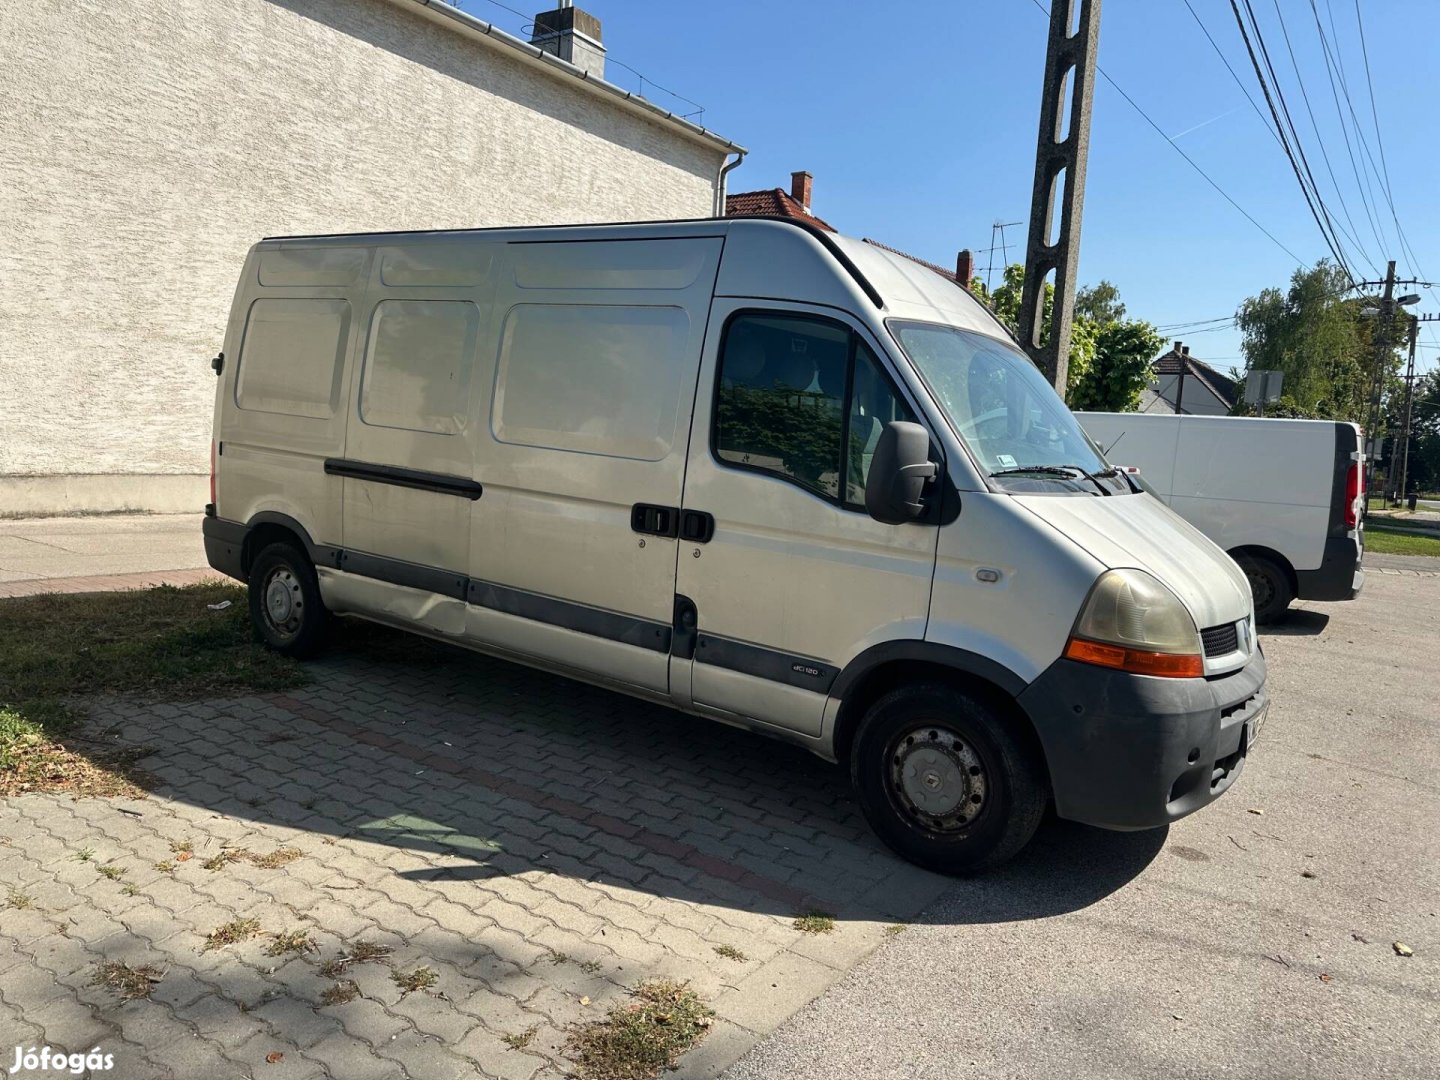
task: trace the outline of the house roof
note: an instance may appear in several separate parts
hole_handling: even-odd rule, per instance
[[[807,212],[800,202],[779,187],[763,190],[730,194],[726,195],[726,216],[735,217],[766,216],[787,218],[806,222],[830,232],[838,232],[835,228],[816,216]]]
[[[596,77],[548,52],[462,10],[456,5],[436,0],[387,0],[391,4],[419,14],[470,40],[515,56],[552,75],[575,82],[579,88],[643,116],[714,150],[744,155],[747,150],[728,139],[648,100],[644,97]]]
[[[1156,375],[1179,375],[1183,370],[1186,376],[1197,378],[1214,396],[1228,407],[1233,406],[1237,400],[1238,384],[1209,365],[1190,355],[1178,353],[1173,349],[1155,360],[1151,367]]]

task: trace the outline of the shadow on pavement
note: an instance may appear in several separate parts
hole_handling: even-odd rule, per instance
[[[1306,609],[1291,609],[1285,616],[1282,621],[1265,626],[1260,631],[1261,637],[1270,636],[1316,636],[1324,631],[1330,620],[1330,614]]]
[[[1043,917],[1085,907],[1126,884],[1144,869],[1164,844],[1165,831],[1120,835],[1049,820],[1023,856],[987,876],[957,883],[919,870],[894,856],[874,838],[855,805],[845,773],[800,749],[562,678],[378,627],[348,627],[327,656],[307,666],[313,682],[295,691],[189,706],[117,702],[106,708],[125,742],[160,748],[142,763],[158,779],[157,794],[232,816],[359,841],[379,876],[368,885],[382,889],[385,877],[445,894],[458,887],[490,889],[503,898],[506,879],[539,871],[663,898],[785,916],[818,909],[843,917],[914,920],[947,889],[964,900],[964,919],[984,922]]]

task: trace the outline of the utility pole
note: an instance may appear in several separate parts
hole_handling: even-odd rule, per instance
[[[1026,270],[1019,317],[1020,344],[1061,395],[1065,397],[1091,117],[1097,58],[1101,0],[1052,0],[1026,255]],[[1044,320],[1046,278],[1055,273],[1053,308],[1047,335]],[[1068,132],[1063,131],[1067,80],[1071,85]],[[1054,229],[1058,201],[1059,230]],[[1063,173],[1063,189],[1055,196]]]
[[[1401,459],[1400,482],[1396,497],[1402,501],[1406,498],[1408,487],[1408,457],[1412,420],[1413,395],[1416,357],[1420,320],[1412,316],[1409,329],[1409,345],[1406,381],[1405,407],[1401,443]]]
[[[1387,365],[1386,358],[1389,348],[1390,329],[1394,313],[1395,260],[1390,260],[1387,264],[1384,292],[1379,305],[1375,363],[1368,406],[1366,431],[1375,453],[1367,453],[1366,490],[1365,506],[1361,516],[1368,517],[1369,492],[1382,440],[1376,436],[1381,414],[1380,403],[1384,381],[1383,372]]]

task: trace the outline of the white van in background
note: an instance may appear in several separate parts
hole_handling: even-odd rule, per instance
[[[1105,463],[1043,377],[971,294],[899,255],[784,220],[726,219],[671,223],[282,238],[256,244],[243,269],[216,372],[214,498],[203,527],[210,565],[249,583],[252,620],[271,647],[300,656],[319,646],[330,613],[360,616],[786,739],[848,766],[866,818],[889,846],[941,872],[973,871],[1010,857],[1029,840],[1050,800],[1060,816],[1121,830],[1162,826],[1215,800],[1237,779],[1267,706],[1265,662],[1253,635],[1250,588],[1233,562],[1204,536]]]
[[[1235,558],[1251,582],[1259,622],[1279,619],[1293,599],[1346,600],[1355,598],[1363,587],[1362,475],[1361,432],[1357,425],[1335,421],[1079,412],[1076,418],[1109,458],[1138,467],[1143,484]]]

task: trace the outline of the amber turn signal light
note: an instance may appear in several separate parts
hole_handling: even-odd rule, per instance
[[[1195,654],[1175,654],[1139,650],[1072,637],[1067,643],[1063,656],[1069,659],[1137,674],[1175,678],[1196,678],[1204,675],[1202,656]]]

